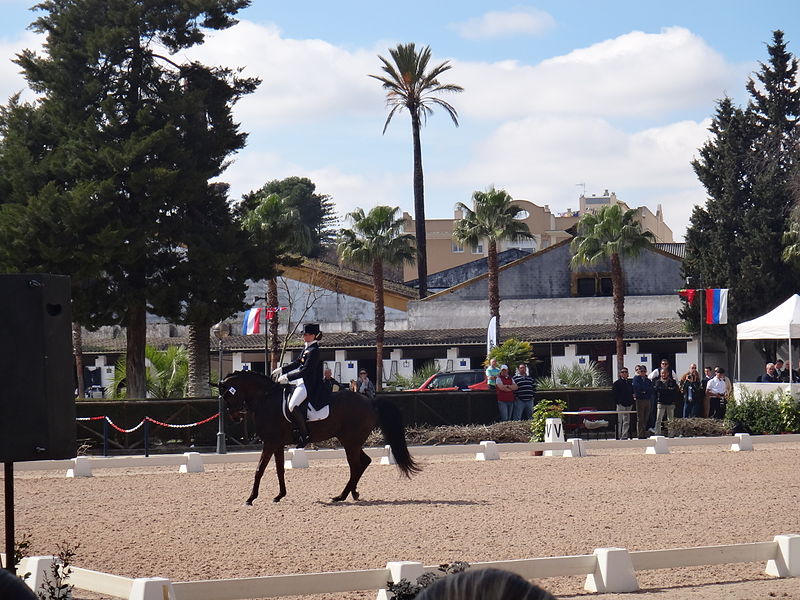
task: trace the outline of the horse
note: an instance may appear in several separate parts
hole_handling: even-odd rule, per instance
[[[393,454],[398,468],[408,478],[422,470],[410,455],[405,438],[405,431],[400,410],[388,400],[383,398],[370,399],[359,393],[345,390],[332,394],[329,416],[323,420],[307,423],[311,443],[336,437],[344,448],[349,466],[350,476],[341,494],[332,498],[334,502],[344,501],[350,494],[356,502],[359,498],[357,486],[362,475],[371,462],[371,458],[363,451],[363,446],[371,431],[378,425]],[[232,421],[239,423],[248,412],[253,413],[256,431],[263,443],[263,449],[255,475],[252,491],[245,504],[250,506],[258,496],[261,478],[273,454],[280,492],[272,500],[277,503],[286,495],[284,472],[284,446],[295,442],[292,425],[284,414],[285,399],[290,395],[289,386],[277,384],[263,374],[251,371],[236,371],[226,376],[219,384],[219,393],[224,401],[228,414]]]

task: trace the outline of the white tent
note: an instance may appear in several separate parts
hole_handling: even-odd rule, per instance
[[[800,338],[800,295],[795,294],[773,310],[755,319],[737,325],[737,336],[738,340],[749,339],[783,339]]]
[[[737,362],[741,360],[741,350],[739,346],[742,339],[743,340],[785,339],[789,341],[789,365],[793,365],[791,338],[800,338],[800,295],[795,294],[773,310],[755,319],[737,325]],[[741,378],[741,365],[737,364],[738,374]],[[790,378],[793,373],[790,366]]]

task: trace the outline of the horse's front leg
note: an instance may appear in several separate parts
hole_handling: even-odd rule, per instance
[[[254,500],[258,497],[258,493],[261,479],[273,453],[273,450],[265,445],[263,448],[262,452],[256,472],[252,489],[251,494],[244,504],[248,506],[251,506]],[[281,457],[281,468],[283,465],[283,461]]]
[[[275,457],[276,472],[279,484],[279,494],[273,498],[273,502],[279,502],[282,498],[286,496],[285,473],[284,451],[284,447],[281,446],[274,451]]]

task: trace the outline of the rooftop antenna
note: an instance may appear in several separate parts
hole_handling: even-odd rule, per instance
[[[581,195],[585,197],[586,193],[586,184],[584,183],[578,183],[577,182],[576,187],[581,187],[583,191]]]

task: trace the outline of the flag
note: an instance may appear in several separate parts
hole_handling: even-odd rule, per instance
[[[679,296],[687,301],[689,305],[693,304],[694,300],[697,290],[693,289],[682,289],[678,291]]]
[[[286,310],[289,308],[287,307],[270,307],[266,308],[266,320],[269,321],[280,311]]]
[[[727,324],[727,311],[728,289],[705,289],[706,311],[706,324]]]
[[[253,308],[245,311],[243,320],[242,331],[242,335],[248,335],[261,333],[261,329],[260,325],[261,321],[261,315],[265,308]]]
[[[487,330],[487,356],[493,347],[497,346],[497,320],[494,315],[490,320]]]

